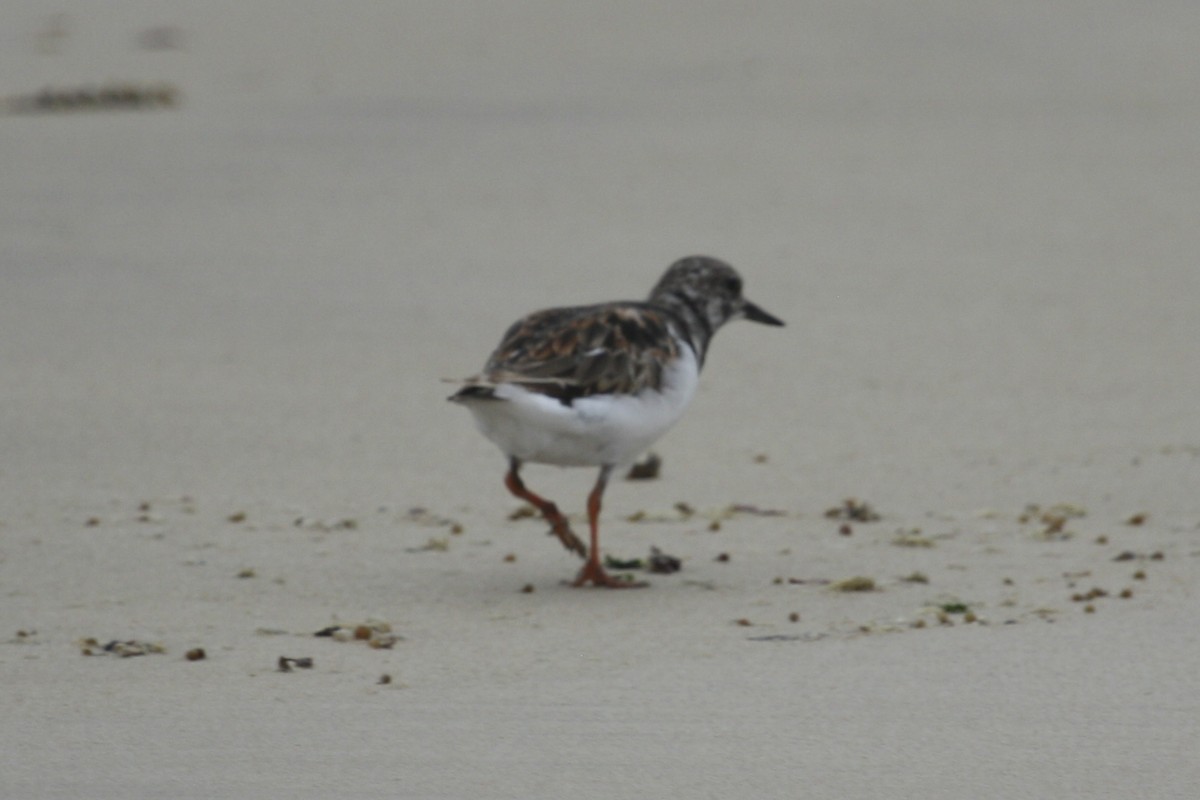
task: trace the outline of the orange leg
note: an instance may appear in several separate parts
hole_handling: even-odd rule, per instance
[[[601,468],[597,481],[588,497],[587,506],[590,530],[590,546],[588,558],[573,584],[576,588],[590,583],[597,587],[618,588],[636,588],[645,587],[645,583],[614,579],[605,572],[600,561],[598,538],[599,536],[598,525],[602,496],[612,469],[609,464]]]
[[[554,503],[543,498],[526,488],[518,473],[521,463],[517,458],[511,458],[509,471],[505,479],[505,485],[512,494],[534,506],[551,526],[551,532],[558,537],[566,549],[575,552],[581,557],[586,557],[587,554],[583,544],[571,529],[567,521]]]

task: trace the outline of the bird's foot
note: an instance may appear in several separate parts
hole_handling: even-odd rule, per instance
[[[572,585],[576,587],[581,587],[590,584],[596,587],[613,588],[646,588],[647,583],[624,578],[614,578],[604,571],[598,559],[589,559],[578,574]]]

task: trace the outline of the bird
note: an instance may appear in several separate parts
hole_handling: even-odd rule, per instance
[[[586,560],[572,585],[620,588],[645,585],[608,575],[600,561],[599,522],[603,495],[613,470],[634,460],[679,420],[693,397],[712,337],[724,323],[740,318],[772,327],[785,323],[743,296],[743,280],[731,265],[714,257],[696,255],[679,259],[668,267],[644,301],[623,301],[546,309],[530,313],[510,326],[479,374],[458,382],[462,386],[447,399],[469,409],[480,432],[507,456],[506,489],[538,510],[565,548]],[[586,504],[590,536],[586,548],[555,503],[528,489],[519,472],[525,463],[599,468]]]

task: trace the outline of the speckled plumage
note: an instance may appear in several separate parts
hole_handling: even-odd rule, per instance
[[[711,337],[726,322],[739,317],[774,326],[783,323],[742,297],[742,280],[731,266],[711,257],[693,256],[677,261],[664,274],[645,301],[630,301],[541,310],[512,324],[482,370],[449,399],[470,408],[481,431],[509,456],[510,469],[506,484],[511,492],[538,507],[566,547],[589,559],[575,584],[618,585],[603,572],[598,559],[597,520],[601,496],[612,468],[633,459],[675,423],[691,400]],[[587,552],[555,506],[526,489],[517,471],[527,461],[568,466],[599,466],[600,476],[587,503],[593,543]]]

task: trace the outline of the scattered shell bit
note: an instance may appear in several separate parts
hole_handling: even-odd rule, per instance
[[[651,573],[662,574],[671,574],[681,570],[682,564],[680,559],[662,552],[656,547],[651,547],[651,554],[648,560],[647,568]]]
[[[373,635],[367,642],[369,647],[373,649],[391,649],[398,642],[404,638],[394,634],[383,634],[381,635]]]
[[[867,502],[858,500],[854,498],[847,498],[838,506],[832,507],[825,512],[826,517],[832,519],[839,519],[862,522],[870,522],[879,520],[880,516]]]
[[[659,477],[662,463],[662,459],[657,454],[650,452],[641,460],[633,464],[626,475],[626,480],[652,480]]]
[[[537,516],[537,511],[530,505],[523,505],[513,510],[508,516],[509,521],[516,521],[521,519],[530,518]]]
[[[82,655],[89,656],[110,654],[125,658],[154,654],[163,654],[167,652],[162,644],[130,640],[123,641],[114,640],[102,645],[94,638],[86,638],[79,643]]]
[[[277,662],[277,668],[279,672],[292,672],[293,668],[302,669],[311,669],[315,663],[311,657],[303,657],[297,658],[280,656]]]
[[[875,581],[870,577],[856,576],[829,584],[830,588],[836,591],[845,592],[866,592],[875,591],[876,587]]]
[[[341,625],[332,625],[317,631],[313,636],[331,638],[338,642],[346,643],[351,642],[364,642],[373,649],[391,649],[397,641],[402,641],[403,637],[393,634],[391,625],[384,621],[371,619],[365,623],[347,626]]]
[[[757,516],[774,517],[787,516],[787,511],[779,509],[762,508],[753,504],[735,503],[728,507],[726,510],[727,515],[740,514],[745,514]]]

